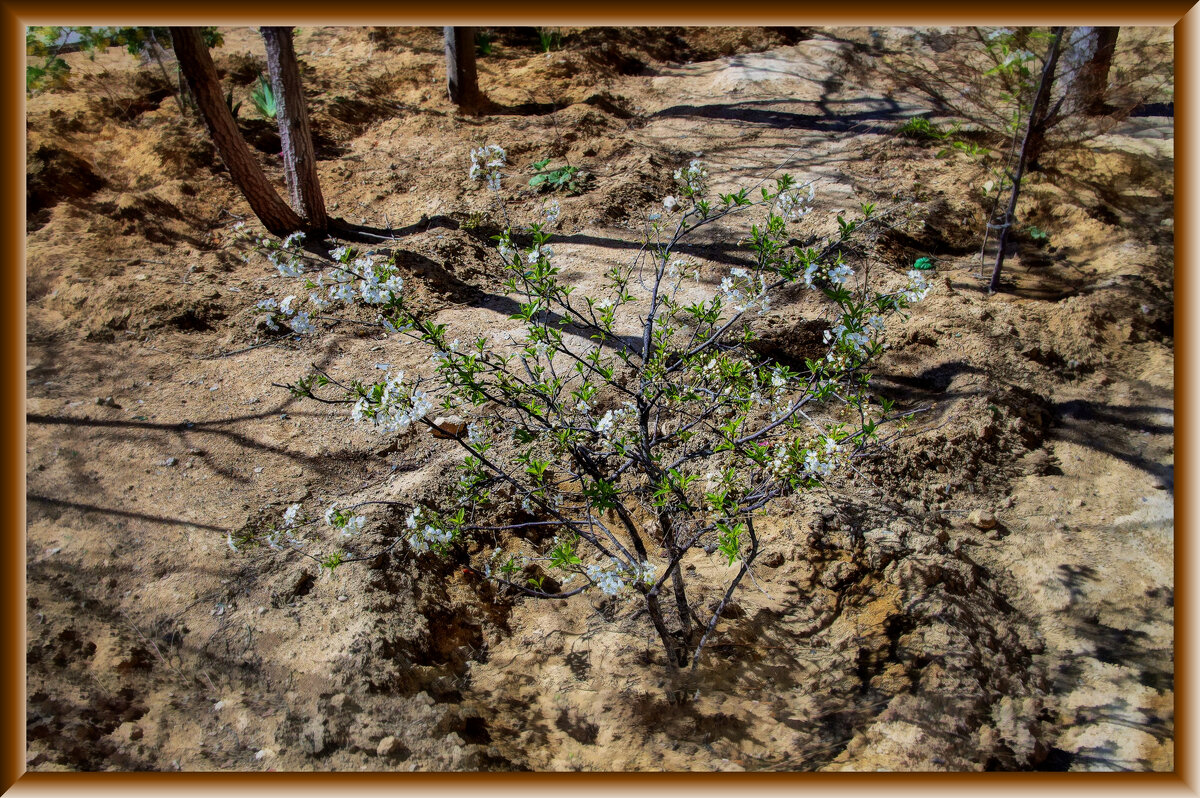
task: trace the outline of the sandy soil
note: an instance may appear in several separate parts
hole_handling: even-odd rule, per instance
[[[443,441],[411,432],[392,445],[352,425],[346,413],[295,401],[279,388],[315,363],[343,375],[367,375],[380,361],[419,369],[422,356],[360,324],[324,322],[320,335],[297,341],[265,338],[252,305],[285,286],[263,259],[242,257],[229,232],[239,218],[255,223],[196,120],[184,121],[158,70],[120,52],[72,57],[72,86],[28,101],[27,372],[27,765],[32,770],[1173,770],[1173,137],[1170,75],[1147,95],[1148,106],[1064,142],[1026,183],[1019,216],[1049,233],[1048,243],[1018,236],[1002,293],[988,297],[978,271],[985,171],[974,159],[894,134],[898,123],[917,112],[952,118],[946,63],[971,45],[949,30],[569,29],[562,50],[541,55],[531,29],[503,29],[478,69],[493,112],[464,118],[444,99],[438,30],[302,29],[298,35],[327,204],[347,220],[402,230],[394,244],[416,299],[452,329],[510,329],[488,237],[501,222],[487,196],[465,178],[470,146],[503,143],[517,174],[540,157],[565,158],[591,175],[581,194],[564,197],[558,251],[566,278],[585,287],[631,255],[644,218],[670,189],[670,171],[702,153],[720,190],[779,169],[818,182],[818,219],[867,200],[903,209],[869,254],[882,274],[904,271],[918,255],[936,258],[935,289],[890,336],[872,385],[913,416],[889,450],[863,466],[864,477],[782,503],[762,524],[767,553],[708,648],[691,701],[667,704],[654,630],[632,602],[540,602],[499,595],[455,566],[393,552],[328,576],[294,554],[229,550],[225,536],[297,502],[437,499],[457,461]],[[780,303],[761,331],[763,352],[795,359],[823,328],[800,299]],[[254,32],[231,28],[215,60],[239,100],[266,62]],[[1146,51],[1171,64],[1170,30],[1124,29],[1119,75],[1133,75]],[[245,101],[241,114],[247,140],[282,192],[277,139]],[[705,283],[716,282],[744,253],[710,246],[695,249]],[[709,587],[697,600],[713,605],[727,568],[702,555],[687,564]],[[400,519],[377,516],[369,534],[384,545]],[[516,212],[533,210],[544,197],[512,189]]]

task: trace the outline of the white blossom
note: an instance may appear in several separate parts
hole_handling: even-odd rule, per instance
[[[596,432],[602,435],[607,435],[611,433],[618,421],[626,415],[627,411],[623,409],[608,410],[603,417],[596,424],[595,428]]]
[[[474,181],[486,176],[486,182],[489,189],[498,193],[500,186],[500,169],[506,165],[506,154],[504,148],[494,144],[470,150],[471,163],[469,178]]]
[[[365,524],[366,520],[365,516],[359,515],[348,518],[342,527],[341,534],[344,537],[351,537],[361,533],[362,529]]]
[[[608,569],[595,565],[591,565],[586,568],[587,575],[606,596],[616,596],[626,585],[621,578],[620,571],[615,569]],[[614,565],[617,560],[613,559]]]
[[[910,270],[906,273],[909,279],[909,285],[901,292],[902,296],[910,302],[914,302],[922,300],[928,293],[931,288],[924,273],[918,270]]]
[[[295,333],[300,334],[310,334],[316,331],[316,327],[311,323],[308,311],[299,311],[293,318],[289,320],[288,324]]]
[[[698,159],[693,159],[686,169],[675,170],[674,176],[677,182],[692,194],[702,194],[707,186],[708,172],[703,162]]]
[[[854,276],[854,271],[847,264],[839,264],[828,270],[828,279],[833,283],[837,285],[846,285]]]
[[[346,282],[330,287],[329,292],[331,299],[349,302],[353,302],[357,294],[353,285]]]
[[[797,221],[812,211],[812,206],[815,196],[815,188],[811,182],[808,186],[808,192],[806,197],[800,195],[799,190],[785,192],[779,195],[777,202],[777,206],[780,213],[784,218],[790,221]]]

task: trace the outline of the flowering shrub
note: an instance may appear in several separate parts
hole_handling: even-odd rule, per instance
[[[414,556],[453,557],[474,574],[519,595],[561,600],[588,593],[644,605],[672,669],[697,660],[716,619],[761,552],[754,518],[775,500],[837,478],[878,437],[879,413],[868,404],[866,365],[882,352],[885,320],[929,291],[923,273],[913,270],[899,291],[874,292],[844,259],[848,238],[876,217],[869,204],[858,221],[837,217],[839,233],[819,246],[795,247],[789,228],[811,213],[815,189],[782,175],[773,184],[709,198],[707,169],[698,159],[675,173],[677,190],[649,220],[647,240],[634,264],[612,268],[598,296],[584,296],[560,279],[549,232],[560,210],[556,202],[524,230],[506,229],[496,242],[523,335],[499,340],[482,332],[464,340],[409,307],[394,263],[338,247],[324,271],[312,268],[292,237],[279,245],[261,242],[280,274],[302,280],[315,310],[337,303],[360,303],[377,308],[379,323],[395,337],[417,342],[431,351],[428,374],[414,377],[398,371],[373,382],[344,382],[319,369],[286,386],[299,398],[350,405],[353,420],[389,437],[424,424],[464,455],[452,499],[442,507],[411,506],[399,538]],[[750,354],[751,319],[769,313],[774,292],[791,283],[824,295],[832,311],[826,354],[797,370]],[[319,524],[295,504],[267,532],[230,541],[296,548],[330,566],[373,555],[354,551],[352,540],[369,522],[358,510],[396,502],[370,501],[349,507],[329,506]],[[719,219],[759,212],[746,240],[753,262],[724,274],[715,293],[701,283],[698,264],[679,254],[680,242]],[[736,568],[713,615],[700,616],[683,564],[706,553]],[[507,155],[495,145],[471,151],[470,176],[498,195]],[[267,309],[296,333],[300,292]],[[521,535],[536,528],[553,540],[539,547]],[[468,562],[468,540],[483,548],[478,561]],[[430,418],[435,408],[459,419]]]

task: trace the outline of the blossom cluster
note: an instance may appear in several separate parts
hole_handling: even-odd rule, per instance
[[[927,295],[931,287],[924,272],[917,270],[908,270],[907,275],[909,282],[907,286],[900,294],[910,303],[920,301]]]
[[[859,356],[867,354],[867,350],[875,343],[882,334],[885,326],[883,318],[877,314],[873,314],[864,319],[861,323],[852,321],[848,325],[846,317],[830,330],[826,330],[823,337],[826,344],[833,344],[842,347]]]
[[[819,280],[823,280],[835,286],[847,286],[853,281],[855,274],[854,270],[845,263],[837,262],[831,265],[816,261],[812,261],[807,264],[799,276],[807,288],[814,288]]]
[[[441,549],[453,542],[455,536],[453,530],[439,527],[429,519],[427,510],[418,505],[411,510],[406,520],[406,526],[409,531],[404,539],[415,552],[424,552],[434,549]]]
[[[316,328],[312,321],[308,311],[298,311],[295,306],[297,297],[293,294],[280,301],[270,298],[258,302],[256,307],[265,312],[265,324],[272,332],[279,332],[281,328],[280,323],[286,324],[294,333],[305,334],[314,332]]]
[[[693,159],[686,168],[677,169],[674,173],[674,178],[686,195],[691,196],[701,195],[706,191],[709,174],[707,168],[701,160]]]
[[[285,238],[276,249],[273,241],[264,238],[259,243],[268,250],[267,258],[283,277],[300,277],[304,272],[303,261],[299,246],[305,237],[303,232],[296,232]]]
[[[376,305],[385,304],[402,293],[404,282],[393,260],[378,261],[373,254],[358,255],[354,249],[344,246],[333,249],[330,254],[338,265],[329,272],[318,276],[314,286],[319,291],[310,296],[310,301],[323,307],[327,302],[321,297],[319,290],[328,286],[328,298],[332,301],[352,302],[360,298],[365,304]]]
[[[625,563],[612,556],[609,565],[588,565],[585,570],[587,576],[601,592],[608,596],[616,596],[631,583],[640,582],[648,586],[656,582],[657,565],[649,562],[637,562]]]
[[[361,532],[366,522],[365,516],[359,515],[353,515],[348,511],[340,510],[334,501],[327,509],[324,515],[324,520],[327,525],[340,531],[343,537],[353,537]]]
[[[404,433],[412,424],[428,415],[434,407],[432,400],[424,390],[418,387],[406,388],[403,383],[405,373],[401,371],[394,375],[389,374],[383,382],[376,383],[360,394],[351,411],[351,416],[355,422],[361,423],[365,420],[373,421],[376,431],[382,434]]]
[[[470,150],[471,166],[469,172],[470,179],[474,181],[484,178],[489,189],[495,192],[500,190],[501,170],[506,164],[506,151],[499,145],[492,144]]]
[[[773,458],[767,464],[768,471],[776,478],[786,480],[794,478],[811,479],[821,479],[829,477],[846,459],[846,453],[842,445],[832,436],[824,435],[805,447],[796,442],[778,441],[771,453]]]
[[[758,315],[764,315],[770,311],[769,285],[764,275],[760,273],[753,275],[746,269],[739,267],[733,267],[729,276],[722,279],[719,292],[722,303],[731,306],[734,311],[739,314],[758,308]]]
[[[782,216],[789,221],[797,221],[810,213],[813,209],[813,204],[815,197],[815,185],[809,182],[807,195],[802,195],[798,190],[781,193],[777,199],[777,208]]]

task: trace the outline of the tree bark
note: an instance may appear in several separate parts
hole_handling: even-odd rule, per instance
[[[464,111],[472,112],[478,109],[482,99],[478,87],[474,43],[476,30],[472,27],[444,26],[444,33],[448,92],[450,99]]]
[[[1104,100],[1119,27],[1077,27],[1068,39],[1063,57],[1065,65],[1072,76],[1067,85],[1066,92],[1071,110],[1088,115],[1102,115],[1108,110]]]
[[[225,101],[212,59],[197,27],[170,27],[177,58],[220,155],[225,162],[235,186],[242,192],[254,213],[271,234],[282,237],[304,229],[304,224],[300,217],[283,201],[253,158]]]
[[[285,176],[292,204],[311,231],[326,231],[329,223],[317,172],[315,155],[305,101],[303,97],[298,63],[295,54],[291,27],[261,27],[260,31],[266,46],[268,70],[277,105],[276,119],[280,135]]]

